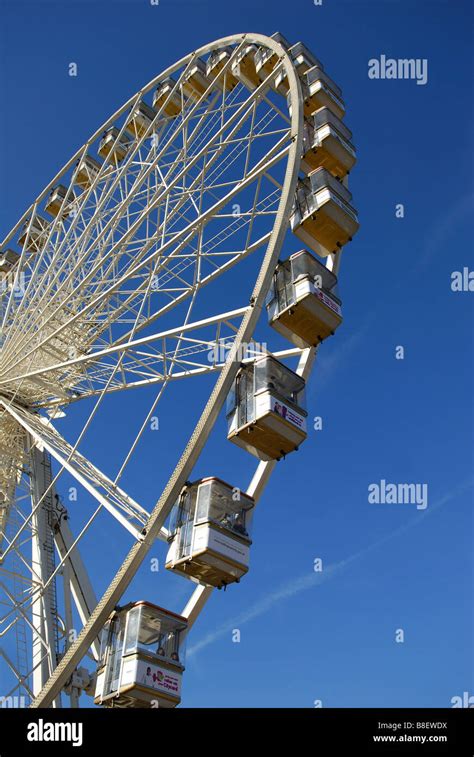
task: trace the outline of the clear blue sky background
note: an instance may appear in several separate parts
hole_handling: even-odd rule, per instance
[[[214,595],[189,637],[183,703],[187,706],[312,707],[315,699],[330,707],[449,707],[453,696],[474,692],[472,639],[473,369],[473,293],[452,293],[451,272],[473,267],[472,232],[472,15],[469,2],[370,2],[327,0],[318,8],[309,0],[244,0],[237,3],[161,1],[157,8],[145,1],[1,3],[2,20],[0,69],[3,112],[1,123],[1,226],[5,233],[61,166],[117,107],[161,70],[201,44],[238,31],[281,32],[292,41],[304,40],[343,90],[359,162],[350,179],[362,228],[344,256],[340,282],[345,321],[337,335],[322,347],[308,393],[309,414],[323,416],[323,431],[312,431],[300,451],[279,464],[256,513],[250,572],[240,585]],[[148,507],[156,500],[211,386],[205,382],[172,387],[160,411],[160,432],[147,436],[123,484]],[[109,403],[94,434],[87,437],[83,450],[111,476],[153,394],[145,392]],[[223,443],[226,428],[220,419],[196,474],[217,474],[244,487],[253,469],[243,452]],[[99,594],[130,542],[104,517],[92,540],[87,564]],[[148,559],[127,595],[182,610],[191,587],[185,579],[150,572]],[[409,505],[369,505],[367,485],[381,480],[428,484],[429,504],[424,513]],[[368,80],[368,59],[380,56],[428,58],[428,83]],[[73,441],[80,429],[81,411],[75,407],[58,428]],[[73,526],[92,505],[86,497],[70,509]],[[395,204],[405,204],[405,219],[395,219]],[[323,558],[323,574],[312,571],[315,557]],[[78,78],[68,77],[69,62],[78,63]],[[405,347],[405,360],[395,360],[396,345]],[[395,643],[395,629],[404,629],[405,643]],[[232,643],[233,628],[241,629],[241,643]],[[164,558],[161,545],[150,555]]]

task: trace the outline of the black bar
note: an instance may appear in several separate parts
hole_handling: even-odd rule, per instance
[[[229,745],[240,751],[262,749],[266,756],[273,747],[280,752],[284,749],[291,755],[305,754],[331,757],[335,755],[370,755],[387,754],[448,755],[452,757],[474,757],[474,721],[472,709],[190,709],[185,708],[133,710],[87,708],[54,710],[10,709],[3,707],[0,711],[0,757],[17,757],[21,755],[79,755],[86,752],[91,755],[129,754],[133,757],[150,754],[163,755],[163,746],[178,751],[208,748],[228,754]]]

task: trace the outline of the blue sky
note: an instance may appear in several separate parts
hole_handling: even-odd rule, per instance
[[[28,2],[2,3],[0,77],[7,117],[1,119],[2,228],[5,233],[73,152],[129,97],[163,69],[194,48],[227,34],[250,31],[272,34],[277,30],[293,41],[304,40],[342,89],[359,159],[350,184],[362,229],[344,253],[340,279],[344,323],[337,335],[322,346],[308,389],[308,417],[323,416],[323,431],[311,431],[302,450],[279,463],[255,515],[250,572],[239,585],[213,595],[189,637],[183,699],[184,706],[312,707],[317,699],[326,707],[450,707],[451,697],[474,691],[472,591],[473,417],[473,292],[451,292],[451,272],[474,267],[472,252],[472,13],[468,2],[366,2],[327,0],[318,8],[311,1],[193,2],[92,2]],[[212,384],[205,378],[196,386],[173,385],[160,412],[160,432],[144,441],[123,485],[145,505],[157,500]],[[154,392],[145,390],[136,396],[114,397],[103,411],[99,428],[85,440],[83,452],[112,476],[135,421],[150,405]],[[219,475],[243,487],[253,471],[246,454],[223,443],[225,423],[219,419],[196,475]],[[149,572],[148,558],[126,596],[182,610],[191,587],[184,579]],[[92,539],[88,567],[99,594],[105,587],[104,560],[111,571],[129,544],[104,516]],[[429,505],[423,512],[412,505],[368,504],[367,486],[381,480],[428,484]],[[368,60],[380,56],[428,59],[428,83],[423,87],[411,81],[368,79]],[[79,432],[82,415],[77,407],[57,427],[72,441]],[[78,63],[78,78],[67,76],[70,61]],[[395,218],[396,203],[405,205],[405,218]],[[316,557],[323,558],[323,573],[312,570]],[[405,643],[395,643],[395,630],[404,629]],[[395,360],[395,348],[403,345],[406,358]],[[231,642],[234,628],[241,629],[241,643]],[[163,557],[161,545],[149,555]]]

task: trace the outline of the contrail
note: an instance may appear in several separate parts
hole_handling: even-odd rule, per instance
[[[470,478],[453,491],[443,496],[436,502],[406,524],[399,527],[385,536],[352,555],[336,563],[331,564],[321,572],[306,573],[302,576],[284,583],[269,595],[250,606],[247,610],[231,619],[226,621],[204,637],[188,650],[188,657],[192,656],[218,639],[226,635],[233,628],[238,628],[268,611],[274,604],[294,596],[316,585],[322,584],[342,572],[350,565],[387,542],[393,539],[417,525],[432,512],[438,509],[474,486],[474,478]]]

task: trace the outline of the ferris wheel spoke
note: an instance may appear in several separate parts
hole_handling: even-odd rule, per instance
[[[94,353],[77,357],[18,375],[14,381],[34,386],[37,380],[41,381],[41,392],[44,385],[50,384],[49,395],[56,394],[56,386],[66,386],[66,377],[69,376],[66,402],[73,398],[77,392],[81,395],[81,381],[85,379],[87,387],[99,372],[107,389],[124,384],[117,376],[118,369],[133,377],[135,371],[143,371],[144,360],[137,357],[137,351],[145,347],[150,350],[156,342],[162,347],[156,347],[147,359],[147,369],[153,367],[157,380],[162,381],[172,377],[175,361],[191,351],[190,347],[182,348],[176,352],[169,348],[170,341],[179,343],[185,334],[198,332],[192,353],[205,353],[206,364],[210,366],[209,356],[211,348],[225,338],[224,325],[230,330],[230,337],[234,333],[229,324],[236,319],[241,320],[251,306],[249,306],[195,322],[189,321],[178,327],[99,350]],[[11,382],[11,378],[0,381],[0,388],[7,392]],[[110,363],[105,363],[104,359],[109,359]]]
[[[52,374],[50,382],[59,381],[64,374],[75,377],[69,386],[66,403],[101,394],[110,394],[119,391],[188,378],[222,369],[224,362],[222,358],[230,351],[238,328],[233,321],[238,320],[248,311],[248,307],[196,322],[189,322],[184,326],[102,349],[91,355],[79,357],[63,363],[52,365],[18,377],[18,381],[36,381],[41,375],[45,386],[48,382],[48,376]],[[53,396],[50,400],[36,403],[45,407],[64,404],[64,397]],[[252,360],[260,354],[259,348],[252,350],[250,344],[247,348],[248,356],[241,356],[243,362]],[[299,354],[299,348],[292,348],[274,353],[281,358]],[[208,332],[193,338],[187,335],[197,331]],[[169,345],[176,341],[175,348]]]
[[[96,397],[103,394],[108,395],[129,390],[135,390],[156,385],[167,385],[168,383],[188,378],[196,378],[200,376],[220,371],[224,367],[225,363],[217,363],[206,365],[204,364],[194,368],[187,368],[181,371],[176,371],[163,377],[150,377],[133,381],[128,380],[121,383],[111,383],[106,389],[96,388],[86,389],[76,396],[71,398],[68,404],[74,403],[86,398]],[[288,358],[297,356],[300,352],[300,348],[292,348],[271,353],[275,358],[280,359]],[[47,409],[52,409],[61,406],[61,401],[57,399],[53,399],[48,402],[43,403],[41,406]],[[243,358],[242,363],[251,362],[260,354],[256,351],[251,357]],[[224,346],[226,351],[232,342],[228,341]],[[104,374],[101,378],[105,381],[108,374]],[[175,360],[177,365],[179,360]]]
[[[22,427],[35,441],[36,445],[46,450],[59,464],[62,470],[66,470],[85,489],[124,527],[137,539],[141,539],[141,531],[150,514],[145,509],[118,487],[62,437],[51,424],[46,424],[25,411],[15,410],[2,402],[3,407]]]

